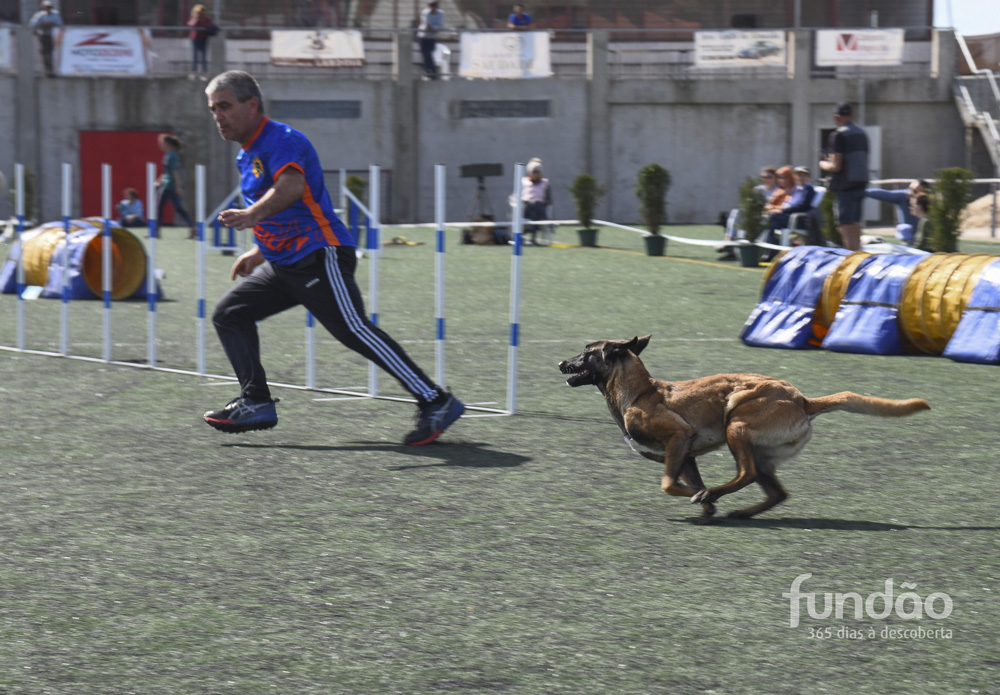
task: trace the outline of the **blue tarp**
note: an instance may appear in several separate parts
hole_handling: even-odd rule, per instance
[[[853,274],[844,297],[841,301],[834,320],[822,344],[823,348],[835,351],[868,354],[889,355],[904,354],[898,320],[898,309],[906,282],[915,266],[926,258],[926,254],[917,255],[877,254],[863,260]]]
[[[947,357],[956,361],[990,364],[1000,363],[1000,258],[984,269],[955,330],[943,353]]]
[[[745,323],[741,338],[745,344],[756,347],[801,349],[811,347],[809,340],[813,337],[814,316],[825,280],[851,251],[840,248],[808,246],[801,246],[790,249],[781,256],[762,292],[762,299]]]

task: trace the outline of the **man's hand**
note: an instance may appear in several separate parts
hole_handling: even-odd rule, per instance
[[[253,248],[239,256],[232,266],[230,279],[235,280],[237,276],[242,277],[246,277],[258,266],[264,262],[264,256],[256,245]],[[241,211],[228,211],[226,212],[242,212]]]
[[[240,230],[254,227],[257,221],[250,208],[246,209],[228,209],[221,212],[218,216],[218,220],[227,227],[238,229]]]
[[[221,223],[228,227],[239,229],[253,228],[259,223],[302,199],[306,189],[305,178],[301,171],[293,167],[287,167],[279,176],[276,182],[256,203],[245,209],[228,209],[221,212],[218,217]]]

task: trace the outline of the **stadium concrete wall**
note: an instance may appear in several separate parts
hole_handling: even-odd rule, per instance
[[[447,216],[452,220],[465,218],[476,182],[458,177],[461,164],[504,163],[504,177],[487,180],[487,191],[498,220],[507,218],[507,197],[513,185],[511,163],[541,156],[555,193],[555,215],[562,219],[576,216],[568,187],[579,173],[590,172],[609,190],[596,216],[632,224],[639,220],[634,178],[644,165],[657,161],[673,174],[667,209],[671,223],[708,223],[736,204],[738,184],[765,164],[805,164],[815,172],[822,128],[832,128],[832,107],[838,101],[864,102],[864,122],[882,127],[883,178],[923,177],[944,166],[966,166],[974,160],[951,90],[957,67],[957,47],[951,33],[940,33],[935,61],[939,68],[921,76],[889,79],[819,79],[812,72],[809,31],[796,33],[793,69],[788,76],[735,79],[623,79],[610,77],[606,60],[595,60],[589,76],[526,80],[420,80],[416,67],[402,60],[391,78],[359,80],[306,75],[260,79],[269,112],[310,135],[327,170],[364,170],[373,162],[391,171],[391,221],[430,221],[433,215],[433,165],[448,164]],[[184,140],[185,198],[190,210],[194,204],[194,164],[206,164],[209,212],[236,184],[234,144],[220,140],[206,106],[203,82],[175,77],[113,78],[49,78],[22,71],[0,76],[0,120],[15,125],[0,136],[0,169],[9,173],[17,160],[36,171],[42,219],[60,216],[60,163],[79,164],[80,130],[151,130],[176,132]],[[546,102],[547,117],[464,117],[465,102],[507,102]],[[330,117],[301,110],[302,104],[321,100],[351,103],[359,110],[351,117]],[[34,41],[19,32],[18,60],[30,66]],[[596,57],[607,51],[607,34],[591,34],[591,49]],[[410,54],[408,34],[397,37],[400,54]],[[115,202],[124,184],[142,188],[143,182],[115,182]]]

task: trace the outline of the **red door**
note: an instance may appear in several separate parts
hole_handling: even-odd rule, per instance
[[[159,131],[80,131],[80,152],[81,170],[80,174],[81,212],[83,217],[102,216],[102,164],[111,164],[111,187],[112,218],[117,216],[116,205],[122,199],[124,188],[135,188],[149,213],[149,203],[147,199],[146,162],[155,162],[157,176],[161,173],[163,153],[158,144]],[[159,224],[171,224],[173,220],[173,210],[168,206]]]

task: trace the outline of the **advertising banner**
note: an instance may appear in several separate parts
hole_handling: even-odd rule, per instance
[[[540,31],[479,33],[462,32],[460,45],[461,53],[459,73],[462,77],[473,78],[501,79],[542,78],[552,76],[549,33]]]
[[[784,31],[697,31],[695,35],[695,67],[707,68],[755,67],[764,65],[785,66],[787,61],[786,36]]]
[[[838,30],[816,30],[816,64],[823,67],[853,65],[897,65],[903,63],[904,29],[867,29],[850,31]]]
[[[69,26],[62,29],[58,42],[57,73],[65,75],[117,74],[128,75],[146,74],[148,70],[148,51],[151,44],[149,30],[130,27]]]
[[[276,30],[271,32],[271,58],[274,65],[298,66],[302,65],[324,67],[361,67],[365,64],[363,39],[360,31],[356,30]]]

